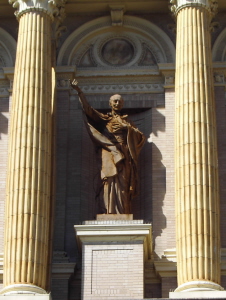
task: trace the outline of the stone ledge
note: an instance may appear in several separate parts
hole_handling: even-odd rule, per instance
[[[19,300],[17,299],[24,300],[52,300],[52,298],[50,294],[45,295],[33,294],[15,294],[13,295],[0,295],[0,300]]]
[[[52,263],[52,279],[57,279],[55,278],[62,279],[69,279],[69,278],[74,272],[74,271],[76,264],[74,263],[70,263],[70,262],[68,263]]]
[[[115,241],[125,243],[142,241],[144,244],[146,259],[151,258],[152,252],[152,224],[143,224],[143,219],[141,223],[136,223],[136,221],[128,221],[130,223],[122,223],[127,221],[120,220],[117,220],[119,221],[114,221],[114,224],[104,223],[110,221],[94,221],[99,223],[83,225],[75,225],[74,227],[78,244],[81,250],[82,243],[89,243],[93,244],[98,242],[101,243],[110,241],[113,242]]]
[[[144,224],[144,221],[142,220],[133,220],[117,219],[118,220],[110,219],[103,219],[101,220],[88,220],[83,222],[83,225],[122,225],[127,224],[131,225],[140,224]]]
[[[198,291],[196,292],[170,292],[169,294],[169,298],[172,299],[226,299],[226,291]]]
[[[166,277],[176,277],[177,275],[177,264],[176,249],[174,248],[172,249],[168,249],[164,250],[164,254],[162,255],[161,259],[155,260],[154,263],[155,269],[157,273],[161,278]],[[221,248],[221,276],[226,275],[226,248]]]
[[[166,277],[176,277],[177,275],[177,266],[176,249],[174,248],[172,249],[168,249],[164,250],[164,254],[163,254],[161,259],[159,260],[155,260],[154,263],[155,269],[157,273],[161,278]]]
[[[52,267],[52,279],[67,279],[67,281],[70,277],[74,272],[74,271],[76,264],[75,262],[70,262],[70,259],[65,251],[55,251],[53,252]]]
[[[107,221],[111,220],[109,221],[123,220],[132,221],[133,219],[133,214],[97,214],[96,216],[96,220],[99,221]]]

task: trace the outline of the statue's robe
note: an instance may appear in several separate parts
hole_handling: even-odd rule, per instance
[[[100,169],[100,177],[101,181],[98,188],[97,197],[99,201],[99,213],[114,214],[126,214],[131,213],[131,198],[134,197],[137,191],[137,168],[138,156],[145,141],[144,135],[127,120],[127,115],[113,114],[112,113],[104,114],[99,112],[91,107],[83,96],[80,95],[80,100],[82,104],[83,110],[86,116],[85,121],[90,136],[97,148],[97,158],[98,166]],[[119,124],[124,123],[124,128]]]

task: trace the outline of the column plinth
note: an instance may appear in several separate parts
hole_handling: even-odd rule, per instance
[[[18,10],[16,14],[19,20],[19,29],[13,90],[9,140],[9,150],[5,228],[4,271],[4,288],[0,293],[6,295],[17,294],[45,294],[48,286],[49,262],[49,253],[51,236],[51,224],[50,220],[51,210],[51,183],[52,131],[52,60],[51,56],[52,22],[56,8],[55,1],[41,0],[10,0]]]
[[[9,285],[4,288],[1,292],[1,294],[8,295],[20,294],[22,292],[25,294],[46,294],[46,291],[43,289],[35,285],[27,284],[12,284],[14,285]]]
[[[183,0],[172,0],[173,8],[177,18],[176,74],[175,90],[176,98],[175,132],[176,136],[175,148],[176,180],[176,210],[177,252],[178,292],[186,291],[224,290],[220,285],[220,242],[218,164],[214,93],[211,49],[210,34],[210,23],[213,12],[216,8],[216,1],[206,0],[187,1]]]

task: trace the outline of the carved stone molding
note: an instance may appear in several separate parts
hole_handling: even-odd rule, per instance
[[[167,76],[165,76],[165,87],[174,87],[175,83],[175,75],[174,74],[170,74]]]
[[[225,63],[223,62],[217,62],[219,63],[215,63],[213,64],[214,78],[214,85],[217,86],[226,86],[226,74]]]
[[[173,64],[159,64],[158,63],[159,69],[161,73],[164,77],[165,81],[164,88],[174,88],[175,84],[175,65]]]
[[[118,33],[108,32],[92,39],[82,45],[82,47],[76,51],[75,50],[71,56],[71,65],[76,65],[81,70],[89,69],[93,67],[99,70],[109,70],[110,74],[114,70],[122,69],[137,68],[143,69],[147,66],[150,70],[157,69],[157,62],[161,62],[165,60],[165,55],[160,50],[158,45],[152,40],[145,39],[142,35],[135,33],[128,32]]]
[[[0,98],[4,98],[9,96],[9,91],[8,87],[2,87],[0,82]]]
[[[81,87],[85,94],[93,94],[91,93],[100,94],[106,94],[113,93],[111,94],[118,93],[132,93],[136,92],[143,93],[141,92],[148,93],[160,93],[164,92],[164,89],[162,84],[153,83],[139,84],[134,83],[132,84],[102,84],[84,85],[80,84]]]
[[[212,17],[217,13],[218,7],[218,0],[170,0],[170,8],[173,14],[177,15],[178,13],[181,9],[186,7],[197,6],[206,8],[210,13]]]
[[[109,5],[111,13],[112,25],[113,26],[122,26],[123,24],[123,17],[125,9],[125,6],[121,5]]]
[[[15,13],[16,17],[19,19],[21,15],[27,12],[34,11],[41,11],[47,13],[54,21],[54,18],[60,19],[64,18],[64,9],[66,1],[67,0],[9,0],[9,3],[13,5],[13,7],[17,9]]]
[[[2,28],[0,28],[0,68],[5,67],[11,67],[14,65],[16,54],[16,46],[17,44],[14,38],[6,31]]]
[[[57,65],[72,65],[74,64],[79,65],[80,60],[90,48],[93,44],[93,51],[99,50],[98,46],[103,46],[104,39],[109,40],[107,39],[121,37],[129,40],[131,35],[133,39],[132,41],[135,46],[141,42],[146,44],[155,57],[157,62],[174,62],[175,58],[175,47],[167,34],[154,24],[146,20],[137,17],[125,15],[123,19],[123,32],[118,30],[115,26],[112,26],[111,17],[101,17],[88,22],[77,29],[66,39],[59,52],[57,61]],[[133,64],[133,59],[128,64]],[[136,52],[134,58],[136,58]]]
[[[124,78],[120,72],[114,76],[105,76],[103,82],[103,76],[98,76],[98,72],[94,78],[91,70],[91,74],[90,78],[86,72],[84,77],[84,74],[77,70],[75,66],[56,66],[56,78],[57,76],[56,86],[58,90],[70,90],[71,95],[75,95],[76,93],[70,86],[70,79],[76,78],[83,91],[87,94],[100,94],[123,93],[133,93],[137,92],[142,93],[160,93],[164,92],[163,81],[162,77],[157,71],[153,74],[146,74],[138,77],[133,75],[136,73],[132,70],[131,74],[127,72],[127,80]]]
[[[218,36],[214,44],[212,49],[212,53],[213,61],[218,62],[223,62],[225,65],[226,57],[226,28],[221,31],[221,32]]]
[[[69,278],[74,272],[75,266],[77,265],[73,262],[70,262],[70,260],[66,252],[62,251],[54,251],[53,253],[52,272],[52,278],[54,279],[58,278],[59,279],[69,279]]]
[[[2,68],[3,74],[0,74],[0,98],[5,98],[9,97],[12,92],[12,88],[14,73],[14,68],[12,67],[4,67]]]
[[[221,84],[225,85],[225,77],[223,73],[214,73],[214,80],[215,84]]]
[[[61,4],[59,5],[55,11],[54,16],[54,21],[52,26],[53,26],[52,30],[53,34],[53,40],[54,38],[57,42],[60,37],[61,37],[62,33],[66,31],[67,29],[67,27],[63,25],[62,25],[64,20],[66,16],[65,11],[65,4],[67,0],[61,0]]]
[[[219,30],[220,26],[220,23],[218,22],[212,22],[210,25],[210,30],[211,32],[215,32],[215,31]]]
[[[14,76],[14,67],[5,67],[3,68],[4,76],[4,77],[8,79],[9,81],[10,82],[6,85],[8,93],[6,94],[8,95],[12,93],[13,84]]]
[[[74,66],[59,66],[57,67],[56,68],[56,88],[60,90],[69,90],[70,88],[70,79],[71,81],[74,77],[75,79],[76,71],[76,67]]]
[[[176,277],[177,275],[177,262],[176,249],[174,248],[172,249],[168,249],[164,250],[164,254],[162,255],[161,259],[157,260],[154,261],[155,270],[160,277]],[[221,275],[226,275],[226,248],[221,248]]]
[[[56,83],[56,88],[59,89],[63,90],[67,89],[66,90],[70,88],[70,81],[71,80],[67,79],[61,78],[63,79],[58,79]]]
[[[175,248],[173,249],[168,249],[164,251],[164,254],[163,254],[161,259],[154,261],[155,270],[160,277],[176,277],[177,275],[177,267],[176,263],[177,261],[176,254],[176,250]]]

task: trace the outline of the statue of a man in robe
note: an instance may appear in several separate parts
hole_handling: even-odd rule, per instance
[[[72,88],[78,92],[79,97],[85,116],[85,122],[87,126],[88,132],[97,149],[97,160],[100,171],[100,185],[98,189],[99,207],[99,213],[106,214],[131,214],[131,199],[136,195],[137,189],[137,168],[138,156],[142,147],[146,139],[142,133],[127,119],[127,115],[120,114],[124,102],[122,97],[117,94],[110,97],[109,103],[111,108],[111,112],[104,114],[91,107],[82,91],[78,86],[78,82],[74,79],[71,83]]]

